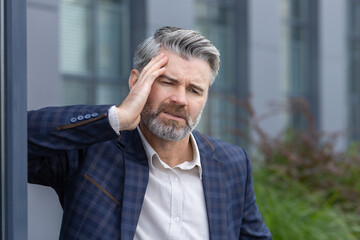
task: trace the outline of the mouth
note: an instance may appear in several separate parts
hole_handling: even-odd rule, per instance
[[[178,121],[183,120],[185,120],[185,117],[180,114],[172,112],[168,112],[164,111],[160,113],[162,113],[166,117],[170,119]]]

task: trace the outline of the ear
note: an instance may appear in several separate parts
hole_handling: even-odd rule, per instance
[[[139,77],[139,73],[140,74],[138,70],[137,69],[133,69],[130,74],[129,79],[129,87],[131,91],[132,88],[136,83]]]

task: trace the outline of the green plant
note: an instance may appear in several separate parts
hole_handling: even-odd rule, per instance
[[[360,206],[359,202],[360,196],[360,143],[353,143],[347,151],[340,152],[335,149],[336,142],[341,133],[325,133],[317,130],[308,104],[302,99],[289,99],[290,103],[284,104],[271,104],[269,112],[261,116],[257,116],[249,99],[244,101],[228,96],[221,96],[226,100],[246,111],[248,116],[238,120],[241,123],[248,123],[252,132],[257,137],[246,139],[253,145],[261,159],[262,167],[273,173],[265,175],[269,178],[275,173],[277,181],[269,181],[269,179],[263,181],[264,187],[256,183],[258,198],[265,213],[265,220],[271,227],[275,234],[275,239],[360,239]],[[264,119],[285,111],[292,111],[295,110],[297,115],[301,114],[306,121],[302,129],[296,129],[286,128],[276,136],[271,136],[261,127],[261,123]],[[238,130],[229,129],[232,133],[242,137],[250,136],[246,133]],[[307,191],[300,191],[302,185]],[[295,235],[302,236],[298,238],[289,237]],[[341,232],[337,235],[337,229]],[[321,235],[328,233],[333,235]],[[316,196],[314,200],[311,196]]]
[[[257,169],[254,173],[255,192],[257,197],[257,202],[265,222],[272,232],[274,240],[292,239],[293,240],[323,240],[345,240],[360,239],[360,233],[357,224],[360,220],[359,216],[352,214],[342,212],[341,210],[328,205],[321,196],[308,190],[307,188],[291,179],[281,172],[277,172],[273,170]]]
[[[227,96],[222,96],[228,101],[247,111],[247,120],[242,119],[238,120],[242,122],[248,121],[251,131],[255,133],[256,137],[246,139],[255,147],[266,167],[283,173],[292,179],[305,185],[309,190],[318,192],[330,205],[336,205],[344,210],[351,212],[356,211],[360,216],[360,204],[357,203],[360,198],[360,163],[359,144],[353,144],[348,151],[340,152],[335,149],[335,145],[340,133],[328,133],[317,131],[309,106],[304,99],[289,99],[290,103],[284,104],[277,104],[273,103],[269,109],[269,112],[261,116],[257,116],[250,100],[243,101]],[[261,126],[261,122],[265,119],[281,112],[295,110],[297,114],[301,114],[306,121],[303,128],[298,130],[287,128],[282,131],[276,136],[270,136]],[[247,136],[244,132],[229,130],[242,137]]]

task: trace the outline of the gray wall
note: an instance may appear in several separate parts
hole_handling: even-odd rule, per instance
[[[346,51],[346,7],[347,1],[339,0],[331,0],[333,1],[322,0],[320,6],[320,40],[321,52],[320,56],[321,64],[321,77],[320,87],[321,93],[320,99],[321,122],[322,130],[329,132],[335,132],[342,133],[337,146],[339,149],[343,149],[346,145],[346,132],[348,114],[347,103],[347,94]]]
[[[28,108],[32,109],[52,105],[56,105],[60,104],[61,86],[59,71],[59,55],[58,51],[59,39],[59,4],[60,0],[27,0],[27,30],[28,70]]]
[[[181,27],[190,29],[194,27],[194,0],[180,0],[182,1],[174,0],[148,0],[147,3],[147,32],[147,36],[152,35],[155,30],[163,26],[167,25]]]
[[[250,87],[250,91],[256,115],[261,116],[271,111],[271,103],[275,102],[280,103],[285,101],[285,85],[283,79],[283,73],[284,65],[282,62],[283,43],[282,36],[282,23],[281,8],[280,4],[281,0],[251,0],[249,9],[250,13]],[[277,134],[284,126],[286,118],[285,114],[278,114],[261,121],[261,126],[269,135],[273,136]]]
[[[58,52],[59,40],[59,0],[27,0],[27,33],[28,91],[28,109],[35,109],[47,106],[60,104],[61,88],[61,80],[59,74],[59,56]],[[61,224],[62,210],[56,194],[54,190],[50,188],[31,184],[28,184],[28,240],[54,240],[58,239]]]
[[[320,31],[319,35],[320,47],[320,76],[319,80],[320,108],[320,127],[322,131],[343,133],[339,139],[337,146],[338,149],[343,149],[346,145],[346,136],[345,132],[347,124],[347,102],[346,45],[346,1],[340,0],[320,0],[319,27]],[[284,61],[284,47],[281,5],[282,0],[250,0],[250,61],[250,80],[251,92],[255,109],[258,115],[265,113],[269,110],[269,102],[285,102],[285,97],[286,79],[284,78],[286,69],[286,64]],[[285,125],[287,117],[285,113],[275,116],[262,122],[261,126],[271,135],[276,135]]]

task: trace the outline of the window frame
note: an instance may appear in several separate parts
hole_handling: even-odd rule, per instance
[[[249,119],[245,109],[238,107],[238,103],[248,100],[249,94],[249,72],[250,70],[249,63],[249,0],[240,1],[234,0],[223,1],[218,0],[197,0],[197,2],[206,4],[208,6],[216,8],[221,7],[232,14],[232,18],[230,22],[234,35],[233,58],[229,61],[234,63],[234,67],[231,72],[231,76],[235,76],[233,82],[233,87],[221,86],[222,80],[216,80],[210,91],[208,102],[203,113],[201,130],[207,134],[221,138],[229,142],[244,146],[248,145],[249,123]],[[221,101],[228,101],[229,105],[237,106],[234,112],[231,112],[231,116],[218,115],[218,112],[221,107],[219,105]],[[212,28],[211,20],[215,16],[209,15],[198,19],[197,27]],[[225,119],[219,119],[225,117],[242,123],[235,126],[227,124],[220,125]],[[224,67],[220,67],[220,74],[217,78],[221,77],[221,72]],[[202,25],[203,22],[211,22],[206,25]],[[211,39],[211,36],[205,36]]]
[[[286,52],[288,53],[287,60],[291,62],[287,66],[285,78],[288,86],[287,93],[287,97],[289,100],[290,111],[289,122],[289,126],[297,130],[301,130],[307,127],[310,127],[304,118],[299,119],[299,114],[303,116],[302,107],[293,102],[293,99],[303,99],[307,102],[313,118],[313,127],[320,129],[320,122],[319,102],[320,97],[319,84],[320,80],[319,45],[319,0],[309,0],[305,1],[301,0],[283,0],[287,7],[287,15],[284,20],[284,26],[288,33],[286,36]],[[293,68],[293,52],[291,48],[293,43],[292,35],[297,32],[293,31],[302,31],[306,33],[305,40],[306,48],[305,53],[307,59],[303,59],[302,63],[306,71],[302,72],[303,76],[300,81],[307,86],[304,92],[299,94],[292,86],[292,76],[294,70],[300,70]],[[306,14],[305,18],[293,15],[291,4],[296,1],[298,1],[298,3],[307,4],[307,6],[299,6]]]
[[[130,72],[132,68],[132,54],[134,53],[137,46],[145,37],[146,29],[146,15],[145,0],[132,1],[130,0],[124,2],[127,6],[129,10],[127,21],[125,24],[129,32],[128,41],[128,48],[125,49],[128,56],[127,62],[130,63],[123,69],[124,73],[121,76],[111,77],[100,76],[98,54],[99,56],[99,49],[98,20],[99,0],[90,0],[89,2],[91,9],[91,13],[93,17],[91,28],[92,29],[91,34],[92,42],[90,46],[94,55],[91,61],[92,69],[90,75],[82,75],[69,73],[60,71],[63,85],[63,91],[66,91],[65,86],[66,83],[84,84],[88,88],[87,95],[79,102],[72,102],[71,104],[79,103],[86,104],[105,104],[99,100],[99,93],[96,91],[102,86],[113,86],[120,89],[119,93],[119,101],[127,95],[121,89],[128,89],[128,72]],[[64,92],[62,98],[64,99],[65,94]],[[106,102],[108,105],[110,102]],[[111,104],[115,104],[112,101]]]
[[[22,240],[27,238],[27,94],[26,96],[27,89],[26,42],[26,1],[20,0],[1,0],[1,54],[1,89],[0,93],[1,103],[0,108],[1,162],[1,239]]]
[[[358,125],[358,121],[360,117],[360,111],[358,110],[358,106],[360,102],[360,88],[358,85],[356,90],[354,86],[357,80],[355,75],[353,77],[354,66],[354,62],[360,62],[360,50],[354,53],[353,49],[356,45],[360,46],[360,30],[354,26],[352,21],[355,16],[351,15],[354,13],[354,7],[359,8],[357,11],[360,12],[360,1],[358,0],[348,0],[347,3],[347,39],[348,39],[347,46],[347,62],[348,65],[347,70],[348,79],[347,83],[348,87],[347,93],[348,91],[348,139],[349,143],[356,141],[360,142],[360,128]],[[360,19],[360,15],[355,17]],[[357,6],[352,5],[357,3]]]

